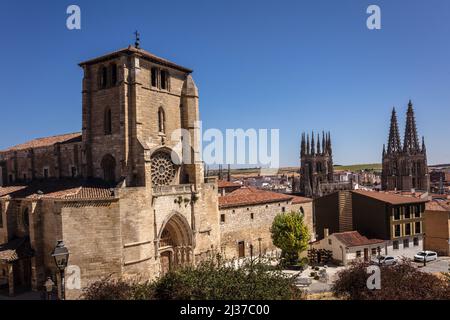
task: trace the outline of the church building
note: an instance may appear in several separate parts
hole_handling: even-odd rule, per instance
[[[409,101],[406,117],[406,125],[403,146],[401,142],[395,107],[392,112],[389,136],[388,147],[383,146],[382,163],[382,189],[388,191],[410,191],[412,190],[429,192],[430,184],[430,180],[427,162],[427,153],[424,136],[422,139],[422,144],[420,145],[417,131],[413,105],[411,101]]]

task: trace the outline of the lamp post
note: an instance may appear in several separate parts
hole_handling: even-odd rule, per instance
[[[69,253],[68,249],[66,248],[64,243],[62,240],[58,240],[56,245],[52,253],[53,258],[54,256],[55,263],[60,272],[61,280],[61,300],[65,300],[65,280],[64,275],[65,269],[68,265]]]

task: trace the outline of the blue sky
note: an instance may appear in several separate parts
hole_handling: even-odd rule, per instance
[[[344,164],[380,162],[383,143],[387,141],[390,113],[393,106],[397,107],[402,132],[408,100],[413,99],[419,133],[426,136],[430,164],[450,162],[449,120],[450,116],[450,2],[446,0],[414,1],[315,0],[305,1],[203,0],[181,1],[57,1],[2,1],[0,10],[1,72],[0,82],[2,105],[0,132],[0,149],[37,137],[79,131],[81,126],[81,86],[82,72],[76,63],[134,43],[132,32],[137,28],[141,33],[143,48],[165,58],[194,69],[194,77],[200,90],[201,115],[205,128],[280,128],[281,165],[298,165],[299,142],[301,131],[332,131],[335,163]],[[82,31],[69,31],[65,25],[67,7],[71,4],[80,5],[82,13]],[[371,31],[366,28],[366,9],[371,4],[380,5],[382,14],[382,30]]]

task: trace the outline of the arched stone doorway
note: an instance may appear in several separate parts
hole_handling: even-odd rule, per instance
[[[177,267],[192,264],[193,262],[193,238],[192,231],[185,217],[178,213],[174,213],[169,217],[167,218],[159,235],[159,252],[161,272],[162,275]]]

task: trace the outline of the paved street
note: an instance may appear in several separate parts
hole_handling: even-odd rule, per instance
[[[424,267],[423,268],[423,263],[414,262],[415,265],[422,271],[432,273],[446,272],[450,272],[450,257],[439,257],[437,261],[427,262],[426,266]]]

